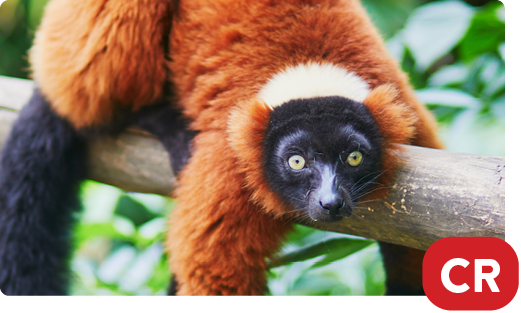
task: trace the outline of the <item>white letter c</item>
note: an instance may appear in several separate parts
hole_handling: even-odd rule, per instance
[[[465,268],[470,264],[467,260],[460,258],[455,258],[448,261],[443,267],[441,273],[441,278],[442,282],[446,289],[454,293],[461,293],[465,292],[469,290],[469,286],[465,283],[461,285],[456,285],[451,282],[450,277],[450,273],[451,269],[455,266],[462,266]]]

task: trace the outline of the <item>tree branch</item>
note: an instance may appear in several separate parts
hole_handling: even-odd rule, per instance
[[[446,236],[490,236],[504,239],[505,229],[505,158],[455,153],[446,151],[407,146],[403,155],[405,164],[398,174],[387,198],[363,204],[360,209],[356,209],[352,217],[335,223],[315,223],[308,225],[316,228],[361,236],[422,249],[426,249],[435,241]],[[90,153],[90,164],[89,177],[94,180],[119,187],[125,190],[166,195],[171,194],[175,179],[171,171],[167,153],[159,142],[151,136],[141,131],[132,129],[115,138],[105,138],[92,142]],[[29,100],[34,86],[31,81],[4,77],[0,77],[0,147],[4,143],[10,128],[22,106]]]

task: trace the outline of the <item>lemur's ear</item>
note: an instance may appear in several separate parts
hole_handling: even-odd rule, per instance
[[[415,124],[417,118],[411,108],[397,99],[399,95],[397,89],[392,84],[386,84],[377,87],[371,91],[364,101],[364,103],[371,113],[379,126],[381,133],[384,137],[385,144],[408,144],[415,133]]]
[[[232,111],[228,120],[228,126],[227,130],[229,143],[232,149],[236,152],[239,170],[245,175],[245,187],[251,191],[251,195],[250,200],[264,209],[266,213],[273,214],[280,217],[282,213],[291,210],[287,205],[284,205],[276,193],[271,190],[266,181],[263,170],[263,144],[270,117],[272,110],[264,101],[257,98],[253,98],[239,103]]]
[[[373,116],[379,127],[380,133],[383,137],[382,150],[382,168],[387,170],[380,176],[379,181],[386,186],[390,186],[394,177],[395,172],[402,162],[401,156],[399,154],[402,150],[398,144],[409,144],[415,133],[415,124],[417,119],[412,109],[404,103],[401,102],[397,99],[399,94],[396,88],[390,84],[386,84],[377,87],[371,91],[364,101],[364,103]],[[387,196],[389,190],[384,188],[370,194],[369,198],[379,198]]]

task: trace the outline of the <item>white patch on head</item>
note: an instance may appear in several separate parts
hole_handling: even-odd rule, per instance
[[[264,87],[258,92],[258,97],[261,99],[271,108],[277,107],[290,100],[332,96],[341,96],[361,103],[366,98],[370,91],[368,83],[354,73],[330,63],[318,64],[320,63],[311,63],[289,67],[272,77]]]

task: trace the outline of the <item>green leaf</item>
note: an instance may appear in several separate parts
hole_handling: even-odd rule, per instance
[[[504,68],[503,64],[504,64],[498,57],[488,54],[487,53],[485,61],[479,74],[479,77],[485,84],[504,73]]]
[[[443,139],[447,150],[457,152],[487,155],[504,156],[505,146],[505,126],[504,121],[497,119],[490,115],[480,115],[478,110],[469,109],[471,110],[464,110],[458,114],[449,129],[441,133]]]
[[[91,224],[80,224],[76,226],[74,233],[74,245],[79,248],[83,243],[90,239],[97,237],[107,237],[113,240],[131,241],[132,237],[127,236],[117,231],[112,223],[95,223]]]
[[[494,115],[494,117],[500,120],[504,120],[505,118],[505,96],[503,93],[503,95],[499,97],[492,102],[490,107],[493,115]]]
[[[445,86],[457,84],[461,84],[468,79],[469,71],[469,67],[459,63],[449,66],[445,66],[441,68],[437,71],[429,78],[428,83],[431,86]]]
[[[341,244],[336,245],[332,248],[329,248],[328,252],[324,258],[316,262],[311,268],[316,268],[320,267],[325,266],[335,261],[342,259],[363,249],[375,243],[374,241],[366,240],[352,240],[352,238],[349,242],[345,242]],[[330,244],[325,244],[328,246]]]
[[[337,275],[333,272],[325,272],[323,273],[311,273],[302,276],[297,279],[289,292],[292,295],[330,295],[334,293],[339,294],[350,294],[352,293],[349,287],[344,285]]]
[[[270,267],[276,267],[293,263],[308,260],[323,255],[331,255],[327,260],[336,260],[355,252],[375,242],[374,241],[348,238],[334,238],[332,239],[326,240],[316,244],[305,247],[281,256],[275,257],[269,264]]]
[[[365,276],[364,286],[365,288],[365,295],[383,295],[385,292],[385,288],[384,284],[385,280],[385,273],[383,263],[380,255],[378,253],[376,258],[371,258],[372,255],[368,254],[365,254],[363,259],[361,263],[362,263]]]
[[[163,255],[160,261],[155,265],[153,273],[146,285],[155,293],[166,289],[169,285],[171,274],[168,261],[165,254]]]
[[[375,0],[363,0],[362,3],[374,23],[380,31],[384,38],[388,38],[394,34],[399,29],[403,27],[405,20],[417,5],[417,0],[411,0],[389,1]]]
[[[504,62],[505,60],[505,55],[506,51],[505,47],[505,43],[503,43],[498,47],[498,51],[501,56],[501,58],[502,58]]]
[[[111,221],[116,204],[123,193],[120,189],[107,185],[91,181],[87,181],[82,184],[80,195],[80,197],[84,210],[81,221],[89,223],[105,223]]]
[[[49,0],[30,0],[28,5],[29,17],[29,22],[28,20],[31,29],[36,29],[40,23],[45,5],[46,5]]]
[[[155,218],[157,215],[150,212],[142,203],[135,200],[127,195],[125,194],[120,197],[114,213],[125,217],[132,221],[136,226],[140,226],[145,223]]]
[[[499,46],[505,42],[505,23],[499,19],[497,12],[498,11],[498,7],[503,5],[498,1],[492,5],[489,5],[483,10],[478,11],[473,18],[471,26],[467,34],[463,40],[459,49],[459,53],[463,60],[469,61],[481,54],[488,52],[496,52]]]
[[[138,232],[140,237],[148,239],[151,239],[156,238],[167,229],[167,220],[164,218],[159,217],[152,220],[140,226]]]
[[[320,231],[318,230],[310,227],[297,224],[293,226],[293,231],[290,232],[287,236],[285,243],[290,243],[293,245],[299,246],[303,246],[307,244],[308,243],[307,238],[314,233],[316,233]]]
[[[150,212],[159,216],[166,216],[171,210],[175,205],[175,201],[171,198],[158,195],[154,194],[146,194],[142,193],[128,192],[127,195],[137,202],[139,202],[147,208]]]
[[[128,246],[123,246],[114,252],[101,263],[98,269],[97,274],[100,281],[107,284],[115,284],[120,278],[127,270],[130,266],[134,260],[137,254],[137,250],[135,248]]]
[[[117,232],[129,238],[134,238],[136,233],[136,229],[132,221],[126,217],[115,215],[112,224]]]
[[[138,230],[137,235],[135,240],[135,244],[139,247],[143,248],[151,245],[156,242],[163,242],[164,240],[165,232],[167,228],[166,219],[162,218],[157,218],[142,225]]]
[[[135,293],[142,289],[152,277],[156,266],[159,262],[163,254],[163,247],[159,244],[155,244],[139,252],[136,256],[132,263],[118,281],[121,290],[128,292]]]
[[[433,63],[453,49],[461,40],[470,26],[474,11],[469,5],[459,1],[445,1],[431,3],[423,6],[418,9],[410,16],[404,29],[404,39],[412,54],[417,63],[418,68],[424,70],[430,67]]]
[[[476,108],[480,106],[480,101],[469,94],[463,91],[454,89],[444,88],[427,88],[416,91],[416,96],[424,103],[430,105],[437,105],[449,107],[464,108]]]
[[[486,97],[491,98],[501,93],[504,94],[505,88],[505,66],[503,61],[500,61],[500,59],[494,56],[487,59],[487,61],[484,66],[480,74],[480,78],[484,86],[485,86],[481,94]]]

